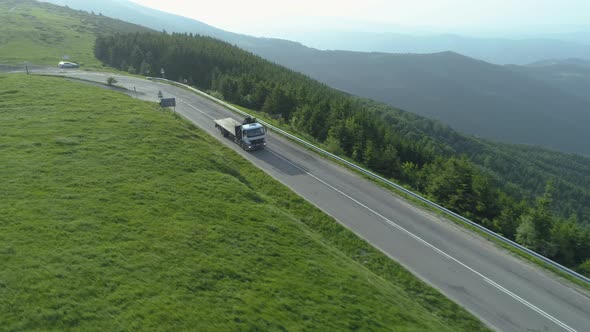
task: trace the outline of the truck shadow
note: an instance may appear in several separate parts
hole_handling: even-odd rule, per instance
[[[302,175],[307,174],[308,170],[304,166],[299,165],[282,154],[274,151],[268,148],[257,150],[249,152],[252,156],[269,165],[275,170],[281,173],[291,176]]]

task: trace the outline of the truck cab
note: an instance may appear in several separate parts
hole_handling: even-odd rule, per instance
[[[256,119],[249,116],[241,123],[231,118],[219,119],[214,121],[216,126],[224,137],[229,137],[236,143],[245,150],[252,150],[264,148],[266,145],[266,129],[262,124],[258,123]]]
[[[241,130],[242,134],[241,143],[242,147],[246,150],[251,150],[261,148],[266,145],[266,140],[265,136],[266,130],[260,123],[250,123],[241,125]]]

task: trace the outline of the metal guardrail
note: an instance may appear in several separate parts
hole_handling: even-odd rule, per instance
[[[260,120],[257,120],[268,128],[303,145],[316,151],[323,155],[342,163],[362,173],[380,181],[415,198],[424,203],[446,214],[456,218],[465,223],[476,228],[500,241],[524,252],[559,270],[584,282],[590,285],[590,278],[582,275],[562,265],[527,248],[488,229],[458,214],[407,189],[381,176],[363,168],[340,157],[322,149],[281,129]],[[235,107],[204,92],[183,84],[165,79],[155,78],[151,79],[156,80],[163,81],[186,88],[230,109],[244,116],[251,116],[251,115]]]

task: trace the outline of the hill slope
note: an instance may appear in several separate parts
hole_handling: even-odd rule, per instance
[[[2,0],[0,4],[0,22],[2,29],[0,36],[0,58],[2,64],[17,64],[21,65],[26,61],[34,64],[55,65],[61,60],[63,56],[68,56],[71,61],[77,62],[85,66],[99,66],[92,52],[92,48],[97,34],[102,33],[148,31],[149,29],[122,21],[88,13],[30,0]]]
[[[164,30],[171,32],[185,31],[218,37],[226,37],[233,34],[225,31],[195,20],[172,14],[167,13],[149,8],[127,0],[104,0],[98,1],[76,0],[43,0],[43,2],[52,3],[61,6],[68,6],[69,8],[87,11],[122,20],[161,31]]]
[[[385,330],[395,327],[404,330],[484,330],[479,322],[313,207],[209,136],[173,114],[121,94],[60,79],[18,75],[0,76],[0,130],[3,138],[0,147],[0,169],[3,179],[0,194],[0,313],[3,327],[12,330],[56,329],[145,330],[197,329],[202,330],[290,330],[295,329],[328,330],[362,329]]]

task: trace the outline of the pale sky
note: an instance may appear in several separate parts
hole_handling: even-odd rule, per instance
[[[192,18],[222,29],[244,33],[254,33],[260,31],[293,27],[302,22],[317,24],[319,28],[337,24],[334,22],[351,20],[414,27],[430,27],[451,30],[455,28],[506,29],[513,27],[548,25],[590,25],[590,0],[362,0],[358,1],[342,0],[308,0],[286,1],[258,0],[130,0],[142,5]]]

